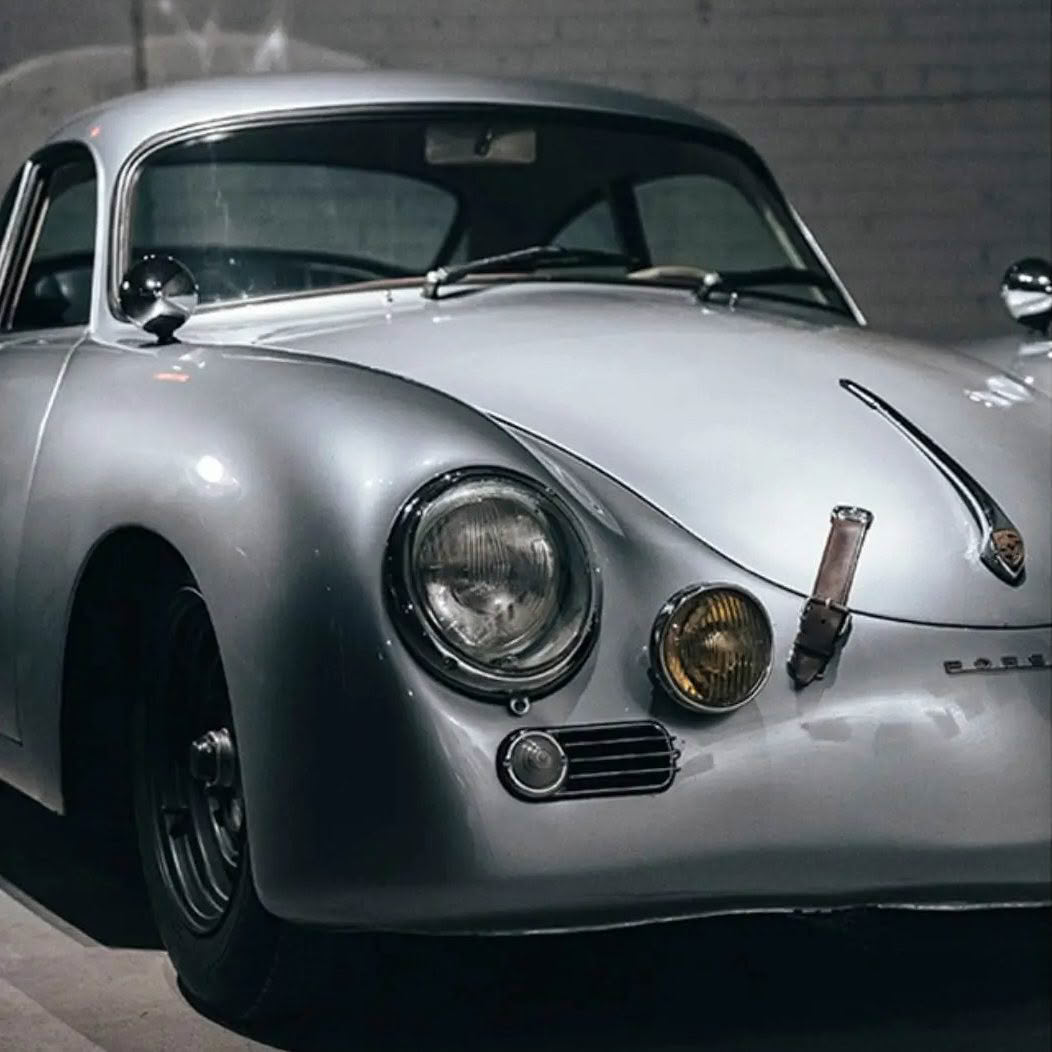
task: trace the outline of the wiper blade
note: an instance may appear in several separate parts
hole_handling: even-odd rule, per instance
[[[790,303],[796,303],[817,309],[828,311],[854,319],[854,315],[846,303],[841,305],[842,298],[839,288],[831,277],[824,272],[789,266],[767,268],[745,271],[721,272],[711,271],[704,274],[700,283],[694,288],[699,301],[706,302],[716,293],[727,293],[732,308],[739,295],[743,294]],[[808,287],[834,292],[834,302],[819,302],[818,300],[763,290],[778,285]]]
[[[509,252],[467,261],[450,267],[439,267],[427,272],[422,292],[424,298],[435,299],[440,287],[458,282],[462,278],[471,274],[491,272],[505,266],[513,265],[520,269],[531,270],[541,266],[559,267],[597,265],[632,267],[638,263],[635,258],[622,253],[584,248],[566,247],[554,244],[532,246]]]
[[[831,277],[824,273],[807,269],[787,266],[740,271],[706,272],[697,290],[700,299],[707,300],[716,292],[734,293],[760,287],[778,285],[810,286],[828,290],[836,290],[836,286]]]

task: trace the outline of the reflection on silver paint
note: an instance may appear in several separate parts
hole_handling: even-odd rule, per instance
[[[948,676],[941,662],[955,656],[1051,654],[1049,487],[1052,469],[1048,400],[1035,397],[994,412],[961,393],[986,389],[990,368],[948,352],[813,318],[808,311],[740,302],[733,313],[674,290],[522,283],[428,305],[415,290],[343,294],[218,310],[189,319],[178,346],[159,348],[109,312],[106,261],[111,218],[102,211],[92,318],[86,330],[0,335],[0,773],[40,802],[62,808],[61,699],[67,616],[78,580],[100,539],[127,525],[154,532],[184,555],[210,608],[231,692],[258,892],[268,910],[290,920],[351,927],[484,932],[614,926],[685,916],[843,903],[961,904],[1047,901],[1050,872],[1050,673]],[[580,672],[520,718],[440,684],[408,656],[385,612],[380,556],[404,500],[437,474],[481,463],[529,474],[577,509],[604,583],[604,627]],[[644,656],[652,612],[687,582],[725,580],[751,591],[769,613],[777,652],[789,648],[831,507],[850,498],[876,514],[855,586],[853,640],[829,674],[802,697],[777,676],[742,710],[711,720],[685,711],[653,686]],[[60,136],[89,142],[99,161],[100,201],[110,201],[119,169],[144,138],[198,120],[288,108],[438,101],[535,102],[717,127],[681,109],[591,88],[380,74],[194,85],[132,100],[73,121]],[[499,787],[496,749],[512,728],[615,720],[656,719],[678,740],[682,773],[666,794],[529,807]],[[902,437],[838,388],[841,375],[886,394],[1005,504],[1029,543],[1027,581],[1009,589],[975,563],[975,525],[959,498]]]
[[[966,396],[971,400],[985,405],[990,408],[1010,408],[1016,404],[1031,401],[1033,397],[1025,383],[1021,383],[1003,375],[996,374],[985,379],[985,390],[975,390],[965,389]]]
[[[1012,335],[965,345],[959,349],[971,357],[987,362],[1032,390],[1052,399],[1052,341],[1035,336],[1023,339],[1013,333]],[[1046,406],[1046,413],[1052,411]]]
[[[956,736],[961,732],[951,711],[947,707],[940,710],[928,710],[926,713],[936,727],[943,736],[947,738],[952,738]]]
[[[852,735],[850,723],[846,717],[835,717],[814,721],[801,722],[801,727],[816,740],[839,742],[847,741]]]

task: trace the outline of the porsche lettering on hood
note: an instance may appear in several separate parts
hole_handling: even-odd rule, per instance
[[[802,595],[809,593],[831,506],[850,503],[871,509],[876,517],[852,594],[852,608],[872,615],[937,624],[1014,627],[1049,623],[1050,576],[1047,494],[1038,482],[1052,474],[1049,401],[1022,389],[1018,399],[997,407],[968,398],[991,370],[955,354],[850,327],[826,327],[748,312],[703,308],[682,292],[579,285],[554,288],[525,283],[425,304],[415,292],[380,310],[339,315],[254,336],[262,344],[353,361],[439,388],[529,435],[558,446],[606,472],[741,566]],[[839,384],[844,377],[881,395],[980,483],[1026,542],[1026,580],[1011,588],[982,564],[984,536],[958,490],[919,449]]]

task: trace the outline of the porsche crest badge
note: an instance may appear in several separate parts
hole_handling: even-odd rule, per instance
[[[1014,574],[1018,574],[1023,568],[1025,553],[1023,540],[1019,532],[1012,528],[1001,528],[993,531],[991,535],[991,542],[998,558]]]

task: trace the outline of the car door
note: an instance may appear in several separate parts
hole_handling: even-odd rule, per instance
[[[86,331],[90,310],[90,295],[95,249],[97,183],[93,157],[81,144],[64,144],[42,151],[25,164],[5,198],[6,219],[0,244],[0,735],[19,741],[14,641],[16,586],[26,510],[36,458],[49,411],[69,357]]]

